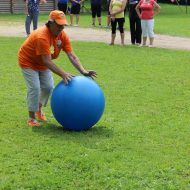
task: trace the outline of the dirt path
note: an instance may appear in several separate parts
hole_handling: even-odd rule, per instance
[[[111,32],[109,29],[101,29],[73,27],[66,27],[65,29],[67,33],[73,41],[77,40],[78,41],[90,41],[103,42],[108,44],[110,42],[110,38]],[[175,37],[164,35],[157,35],[156,33],[155,37],[155,41],[154,43],[155,47],[165,48],[172,49],[177,49],[186,50],[190,51],[190,38]],[[16,24],[10,23],[12,24],[4,25],[0,24],[0,36],[22,37],[26,35],[25,34],[24,25]],[[127,32],[125,33],[126,39],[126,44],[130,44],[130,34],[131,33]],[[117,32],[116,40],[116,44],[120,44],[120,39],[119,32]]]

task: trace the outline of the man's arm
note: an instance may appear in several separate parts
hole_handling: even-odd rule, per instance
[[[110,15],[112,12],[112,4],[113,0],[110,1],[109,9]]]
[[[67,53],[67,55],[68,57],[71,62],[76,69],[82,74],[86,76],[89,76],[93,78],[94,77],[96,77],[97,73],[96,75],[96,71],[90,70],[86,70],[82,65],[80,62],[79,58],[77,57],[73,51],[69,53]]]
[[[136,7],[135,9],[137,13],[137,14],[141,20],[140,6],[140,2],[139,2]]]
[[[44,4],[48,2],[45,0],[40,0],[40,4]]]
[[[63,78],[65,84],[69,84],[67,83],[72,79],[72,75],[68,73],[67,73],[62,69],[52,62],[51,57],[51,55],[42,55],[42,60],[45,65],[53,72],[58,75],[62,78]]]
[[[155,2],[154,3],[155,12],[154,10],[154,16],[158,14],[160,11],[161,7]]]

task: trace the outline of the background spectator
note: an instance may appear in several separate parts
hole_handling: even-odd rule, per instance
[[[116,31],[117,23],[119,28],[121,39],[121,44],[124,45],[124,26],[125,20],[124,11],[126,6],[127,0],[111,0],[110,6],[109,9],[111,17],[111,26],[112,30],[111,41],[110,45],[114,45],[116,35]]]
[[[101,25],[101,2],[102,4],[101,0],[91,0],[91,4],[92,18],[92,26],[95,26],[96,18],[97,17],[99,25],[100,27]]]
[[[147,37],[149,37],[150,42],[149,47],[153,47],[154,35],[154,16],[160,12],[160,6],[155,2],[157,1],[151,0],[141,0],[136,7],[137,15],[138,13],[139,18],[141,18],[141,24],[142,30],[143,42],[142,46],[146,46]]]
[[[134,44],[139,44],[140,46],[141,42],[141,37],[142,33],[141,26],[141,21],[135,9],[140,0],[129,0],[129,21],[130,27],[131,39],[131,43]]]
[[[70,24],[72,27],[73,23],[73,15],[77,16],[76,17],[76,24],[73,26],[78,26],[79,20],[79,16],[81,8],[81,5],[84,0],[71,0],[72,5],[71,5],[70,20]]]
[[[46,0],[25,0],[26,16],[27,14],[25,22],[25,27],[27,38],[30,34],[30,29],[31,23],[33,20],[33,30],[36,30],[38,25],[39,8],[39,4],[42,3],[46,3]]]

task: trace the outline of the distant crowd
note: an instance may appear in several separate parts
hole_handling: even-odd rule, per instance
[[[147,36],[150,42],[148,47],[153,47],[154,35],[154,16],[160,12],[160,7],[156,0],[107,0],[107,19],[106,28],[111,28],[111,40],[110,45],[114,45],[116,35],[116,31],[118,28],[120,33],[121,39],[121,44],[124,45],[125,43],[124,25],[125,21],[125,13],[127,9],[129,12],[129,19],[131,38],[131,44],[136,45],[142,46],[146,46]],[[57,5],[58,9],[66,14],[70,16],[70,22],[66,24],[71,26],[75,26],[75,27],[79,26],[79,18],[81,10],[84,6],[84,0],[58,0]],[[30,34],[30,29],[31,23],[33,20],[33,30],[37,29],[38,18],[39,12],[39,4],[43,4],[46,3],[46,0],[25,0],[26,4],[26,14],[27,14],[25,23],[26,33],[28,37]],[[92,26],[102,27],[102,20],[101,16],[102,4],[102,0],[90,0],[91,6]]]

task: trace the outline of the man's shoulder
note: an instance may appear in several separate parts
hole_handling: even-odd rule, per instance
[[[48,28],[45,26],[43,26],[39,28],[35,31],[36,33],[35,37],[36,35],[36,38],[38,38],[46,40],[50,40],[50,34]]]

